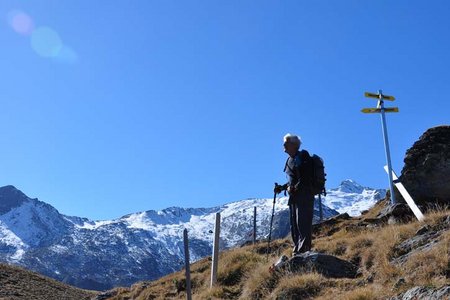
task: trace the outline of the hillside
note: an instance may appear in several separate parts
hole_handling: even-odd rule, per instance
[[[27,270],[17,267],[4,264],[0,264],[0,299],[6,299],[10,300],[21,299],[46,300],[59,300],[63,299],[68,300],[75,300],[90,299],[96,295],[97,293],[76,288]]]
[[[419,299],[449,299],[450,293],[449,247],[450,243],[450,212],[447,208],[428,212],[424,223],[413,220],[391,224],[386,218],[376,218],[387,204],[385,199],[361,217],[352,217],[341,215],[314,227],[313,251],[330,254],[352,263],[358,267],[357,278],[329,278],[317,271],[301,272],[292,272],[287,269],[271,272],[269,267],[283,254],[290,256],[290,242],[287,238],[274,241],[269,261],[266,261],[266,243],[223,251],[220,255],[218,277],[218,282],[213,289],[209,289],[211,258],[204,259],[191,265],[193,299],[373,299]],[[124,299],[186,299],[184,272],[177,272],[155,281],[141,282],[127,288],[114,289],[105,294],[103,299],[119,300]]]

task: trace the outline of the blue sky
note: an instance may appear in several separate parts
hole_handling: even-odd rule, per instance
[[[378,188],[388,188],[380,116],[361,114],[360,108],[376,106],[376,101],[363,97],[365,91],[375,92],[380,89],[398,99],[386,106],[399,106],[400,113],[387,115],[392,161],[395,171],[400,174],[405,152],[427,128],[449,123],[449,57],[450,2],[444,1],[129,1],[35,1],[1,0],[0,5],[0,63],[1,75],[0,102],[0,185],[12,184],[27,194],[55,206],[62,213],[97,219],[112,219],[132,212],[176,206],[189,207],[209,207],[250,197],[272,197],[273,183],[286,181],[282,171],[286,157],[282,150],[282,137],[287,131],[302,136],[304,148],[323,157],[328,175],[327,187],[336,187],[343,179],[352,178],[363,185]]]

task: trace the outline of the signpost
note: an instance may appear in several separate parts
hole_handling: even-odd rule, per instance
[[[365,97],[378,99],[377,108],[363,108],[361,111],[364,113],[380,113],[381,115],[382,127],[384,140],[386,159],[387,160],[388,172],[390,190],[391,198],[391,204],[396,204],[395,195],[393,188],[392,166],[391,164],[389,144],[388,139],[386,122],[385,113],[388,112],[399,112],[398,107],[386,108],[384,106],[384,100],[393,101],[395,100],[395,97],[386,95],[383,95],[380,89],[377,94],[373,93],[365,92]]]

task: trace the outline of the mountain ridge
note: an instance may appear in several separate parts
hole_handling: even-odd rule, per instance
[[[147,279],[151,280],[180,269],[184,255],[182,233],[184,228],[188,228],[191,248],[190,253],[192,262],[210,254],[212,245],[212,232],[216,212],[220,212],[222,216],[220,249],[236,247],[252,239],[253,207],[257,206],[257,239],[265,239],[268,234],[272,209],[272,199],[257,198],[231,202],[223,205],[209,208],[192,208],[170,207],[159,211],[151,210],[129,214],[113,220],[94,221],[84,218],[60,214],[57,209],[44,202],[26,197],[21,191],[15,192],[11,185],[4,189],[0,188],[0,197],[3,190],[9,195],[16,195],[21,198],[16,202],[10,200],[11,206],[7,212],[0,214],[0,261],[19,265],[64,282],[83,288],[103,290],[118,285],[128,285],[139,280]],[[272,238],[285,237],[289,231],[289,221],[287,209],[287,197],[280,197],[276,202]],[[336,215],[337,211],[324,206],[324,217]],[[318,221],[319,203],[315,203],[315,221]]]

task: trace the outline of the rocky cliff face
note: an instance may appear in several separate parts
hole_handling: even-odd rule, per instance
[[[443,126],[439,126],[428,129],[413,145],[407,152],[404,160],[405,164],[401,173],[400,180],[416,202],[419,205],[427,206],[437,204],[437,203],[450,205],[450,126],[447,125]],[[402,199],[397,190],[396,195],[398,199]]]

